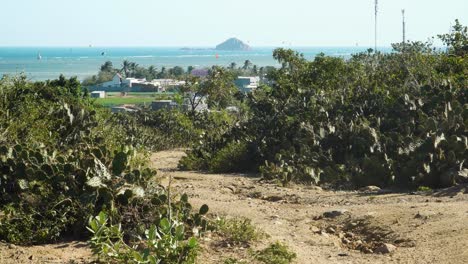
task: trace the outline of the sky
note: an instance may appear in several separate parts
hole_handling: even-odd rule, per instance
[[[165,46],[212,47],[231,37],[236,37],[254,46],[275,46],[287,44],[294,46],[374,46],[374,0],[0,0],[0,46],[89,46]],[[386,46],[402,40],[401,9],[406,9],[407,39],[423,41],[438,34],[448,32],[457,17],[463,25],[468,25],[468,0],[379,0],[378,35],[378,46]]]

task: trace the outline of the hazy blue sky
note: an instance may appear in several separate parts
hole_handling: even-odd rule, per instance
[[[353,46],[357,43],[362,46],[373,45],[373,18],[374,0],[0,0],[0,46],[84,46],[90,44],[97,46],[213,46],[232,36],[238,37],[254,46],[276,46],[286,42],[296,46]],[[464,25],[468,24],[468,0],[380,0],[379,32],[379,45],[384,46],[401,40],[401,9],[405,7],[407,16],[407,37],[412,40],[425,40],[431,36],[448,31],[455,18],[459,18]]]

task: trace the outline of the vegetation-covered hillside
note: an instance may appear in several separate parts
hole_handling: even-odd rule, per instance
[[[271,72],[268,77],[274,85],[261,87],[246,100],[250,113],[248,119],[233,126],[209,133],[196,145],[180,163],[180,168],[216,171],[260,171],[265,179],[274,179],[286,185],[290,181],[341,186],[363,186],[367,185],[412,187],[422,186],[439,187],[450,186],[466,179],[468,135],[467,130],[467,90],[468,84],[467,29],[457,22],[452,33],[439,36],[448,46],[447,52],[439,52],[427,43],[401,43],[394,46],[394,52],[389,54],[375,53],[371,51],[355,55],[349,60],[321,55],[309,62],[293,50],[277,49],[273,55],[282,67]]]

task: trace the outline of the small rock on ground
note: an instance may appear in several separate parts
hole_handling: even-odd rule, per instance
[[[348,212],[348,210],[344,209],[340,209],[338,210],[328,211],[323,213],[323,217],[328,218],[335,218],[344,214]]]
[[[396,250],[397,247],[391,244],[385,243],[380,246],[376,248],[374,252],[377,253],[384,254],[388,254]]]
[[[360,191],[363,192],[377,192],[381,191],[381,188],[377,186],[368,186],[361,188]]]

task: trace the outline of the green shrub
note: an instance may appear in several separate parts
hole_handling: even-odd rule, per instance
[[[247,262],[242,260],[238,260],[234,258],[229,258],[225,260],[224,259],[224,264],[247,264]]]
[[[417,191],[422,192],[430,192],[433,190],[429,187],[423,186],[419,186],[417,189]]]
[[[257,229],[251,222],[251,220],[247,218],[232,218],[234,219],[219,218],[216,223],[217,230],[229,241],[236,244],[247,244],[251,242],[256,241],[261,238],[265,236],[265,234]]]
[[[103,146],[96,148],[80,147],[61,154],[45,148],[17,145],[11,148],[0,144],[0,191],[0,209],[7,212],[0,220],[0,237],[10,242],[25,244],[43,243],[56,240],[64,236],[72,236],[78,234],[83,234],[87,217],[105,208],[110,209],[116,206],[128,204],[132,199],[138,199],[144,195],[148,181],[157,173],[149,169],[138,170],[129,166],[132,154],[131,148],[126,152],[119,152],[114,156]]]
[[[231,142],[217,152],[214,156],[209,163],[209,170],[212,172],[240,172],[249,171],[251,164],[251,156],[246,142]]]
[[[274,242],[276,243],[271,244],[266,248],[262,250],[257,251],[253,253],[253,257],[257,260],[263,263],[268,264],[287,264],[291,263],[296,258],[296,254],[290,251],[287,246],[284,245],[279,242]]]
[[[144,231],[144,238],[140,237],[135,241],[133,241],[134,246],[129,245],[124,239],[124,232],[119,225],[113,225],[109,223],[109,218],[105,213],[101,212],[98,216],[89,219],[89,230],[93,235],[90,241],[90,244],[94,254],[99,256],[99,259],[108,263],[149,263],[153,264],[162,263],[194,263],[197,255],[198,247],[198,243],[196,237],[187,238],[184,224],[177,221],[171,221],[166,218],[162,218],[157,225],[152,225]]]

